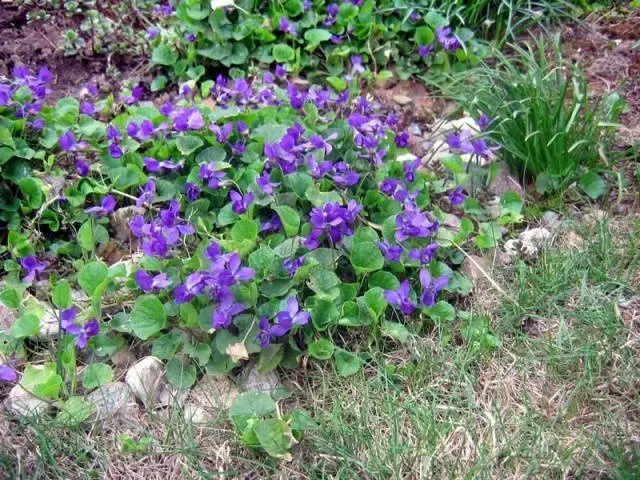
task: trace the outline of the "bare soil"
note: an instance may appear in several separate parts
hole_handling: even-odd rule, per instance
[[[15,66],[24,65],[36,70],[43,66],[47,66],[53,74],[51,99],[55,100],[62,97],[75,94],[89,82],[93,82],[100,86],[102,90],[109,91],[117,89],[117,79],[136,77],[146,65],[146,59],[127,58],[124,54],[91,55],[81,52],[72,56],[66,56],[63,47],[63,35],[66,30],[78,30],[83,18],[79,15],[69,16],[59,11],[50,12],[51,17],[44,21],[27,21],[28,7],[20,7],[10,4],[3,3],[0,9],[0,75],[9,75]]]

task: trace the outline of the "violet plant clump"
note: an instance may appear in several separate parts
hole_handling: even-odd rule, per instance
[[[45,283],[61,332],[46,360],[51,372],[51,399],[77,394],[76,363],[84,360],[75,350],[86,350],[109,369],[109,358],[134,341],[149,346],[154,356],[168,362],[167,379],[175,388],[186,389],[194,383],[200,370],[227,374],[246,360],[255,359],[265,373],[277,367],[294,368],[305,357],[334,362],[339,373],[354,374],[354,364],[345,363],[347,345],[333,345],[336,334],[352,329],[400,343],[428,322],[453,331],[456,311],[446,300],[470,290],[452,259],[455,247],[473,239],[475,224],[464,215],[470,199],[452,178],[439,178],[423,169],[419,160],[407,154],[408,133],[398,127],[398,119],[364,96],[315,85],[300,89],[281,67],[271,74],[253,78],[218,77],[210,82],[204,99],[202,86],[184,89],[160,107],[145,103],[131,90],[107,99],[92,97],[93,109],[80,108],[81,102],[73,98],[43,105],[24,122],[24,99],[18,101],[13,84],[28,81],[40,87],[42,80],[13,80],[0,90],[9,92],[2,113],[15,129],[26,129],[28,141],[56,161],[74,166],[63,188],[54,193],[39,183],[21,181],[25,199],[34,201],[31,215],[13,222],[7,249],[5,303],[18,310],[21,325],[9,334],[17,353],[28,360],[24,342],[41,334],[38,320],[44,310],[32,297]],[[2,378],[13,382],[22,372],[13,373],[2,366]],[[459,217],[459,229],[448,228],[446,215]],[[353,84],[363,74],[355,61]],[[319,343],[329,348],[321,352],[311,346]],[[36,224],[44,234],[31,235]]]

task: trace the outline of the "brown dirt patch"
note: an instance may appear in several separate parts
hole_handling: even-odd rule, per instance
[[[76,94],[89,82],[95,82],[105,90],[117,89],[117,79],[130,78],[141,74],[142,69],[146,66],[146,58],[127,57],[123,55],[88,55],[83,52],[70,56],[65,56],[63,48],[63,34],[65,30],[79,31],[82,16],[69,17],[62,12],[52,11],[48,20],[28,22],[27,15],[31,7],[20,7],[4,3],[0,9],[0,75],[10,75],[14,66],[25,65],[34,70],[46,65],[53,73],[54,79],[51,85],[52,92],[50,98],[54,100],[66,96]]]
[[[591,18],[582,24],[565,25],[561,29],[562,49],[566,57],[581,65],[587,74],[591,91],[601,96],[617,90],[628,102],[628,111],[623,114],[620,122],[626,127],[620,131],[618,141],[620,148],[640,142],[640,49],[634,47],[640,34],[640,11],[625,14],[614,14],[601,18]]]

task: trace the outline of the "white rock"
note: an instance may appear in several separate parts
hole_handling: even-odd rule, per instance
[[[520,242],[520,250],[527,256],[535,256],[548,242],[552,236],[551,232],[545,228],[535,228],[526,230],[521,233],[518,238]]]
[[[18,316],[18,310],[9,309],[0,303],[0,331],[8,331],[16,320]]]
[[[422,136],[422,132],[419,125],[414,123],[411,123],[407,128],[407,130],[411,135],[419,137]]]
[[[136,409],[137,407],[133,393],[129,385],[123,382],[112,382],[104,385],[92,392],[87,396],[87,400],[94,404],[95,408],[94,415],[96,419],[105,419],[119,414],[126,415]]]
[[[402,106],[408,105],[409,104],[413,102],[413,100],[409,97],[405,95],[397,94],[399,95],[395,95],[392,97],[393,101]]]
[[[46,412],[50,405],[45,401],[34,396],[19,385],[15,385],[11,390],[5,403],[7,410],[14,415],[27,416],[37,416]]]
[[[169,396],[168,387],[164,375],[164,367],[162,362],[157,358],[152,356],[148,356],[141,359],[129,368],[125,376],[125,382],[131,389],[136,397],[144,404],[146,408],[151,408],[163,406],[167,404]]]
[[[279,385],[280,381],[278,374],[274,369],[265,375],[260,374],[255,363],[245,374],[242,383],[243,390],[248,391],[267,393],[271,393],[275,391]]]
[[[228,377],[209,374],[206,374],[192,390],[183,410],[185,418],[195,424],[201,424],[210,422],[230,408],[233,402],[240,392],[236,386]]]

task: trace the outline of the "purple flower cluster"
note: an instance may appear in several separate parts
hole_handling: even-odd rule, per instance
[[[343,237],[353,235],[353,225],[362,208],[355,200],[350,200],[344,207],[337,203],[326,203],[320,208],[315,208],[311,211],[310,220],[312,229],[304,244],[307,249],[316,249],[320,244],[323,235],[326,235],[334,245],[341,241]]]
[[[449,133],[447,137],[447,142],[451,151],[454,153],[465,153],[488,159],[493,159],[495,155],[495,151],[500,148],[496,146],[490,146],[483,137],[474,137],[473,133],[470,129],[466,128],[457,133]]]
[[[270,343],[272,339],[285,336],[296,326],[305,326],[308,322],[311,315],[307,312],[300,310],[298,301],[296,297],[289,297],[287,301],[287,305],[286,309],[281,311],[276,314],[276,324],[270,324],[268,317],[262,317],[259,322],[259,332],[256,339],[262,348],[266,348]]]
[[[73,306],[72,308],[62,311],[60,317],[62,329],[75,337],[75,343],[78,348],[83,349],[87,346],[88,340],[92,337],[98,335],[100,327],[96,319],[92,319],[82,325],[76,324],[77,310]]]
[[[176,200],[172,200],[168,208],[160,211],[158,217],[147,223],[142,215],[137,215],[131,220],[129,224],[132,234],[136,237],[142,239],[142,251],[147,255],[163,258],[167,256],[170,248],[178,244],[183,236],[193,234],[195,231],[192,225],[183,220],[179,217],[180,209],[180,205]]]
[[[238,252],[223,254],[218,242],[212,242],[206,251],[206,256],[211,263],[208,270],[194,272],[187,277],[184,282],[176,287],[173,293],[176,303],[180,304],[188,302],[198,295],[207,294],[215,304],[212,316],[212,327],[217,329],[228,328],[232,323],[234,316],[246,309],[245,305],[237,303],[231,290],[234,285],[252,280],[255,276],[255,269],[243,267]]]
[[[45,271],[49,264],[48,262],[44,261],[39,261],[36,256],[31,255],[21,258],[19,262],[26,275],[22,279],[23,283],[27,284],[31,284],[39,275]]]
[[[447,285],[449,280],[447,276],[442,276],[432,280],[430,272],[426,269],[421,269],[419,275],[422,291],[420,297],[420,301],[425,307],[429,307],[435,304],[437,294]],[[410,315],[415,312],[417,305],[411,297],[411,286],[409,280],[404,280],[401,284],[398,290],[385,290],[384,295],[385,299],[392,305],[396,306],[405,315]]]
[[[36,115],[41,111],[45,98],[50,91],[48,87],[53,77],[50,71],[45,67],[41,68],[35,76],[26,66],[17,66],[12,70],[13,77],[12,81],[0,82],[0,107],[12,107],[17,118],[25,118]],[[36,128],[42,128],[45,124],[40,120],[37,124],[33,125]],[[15,100],[14,95],[20,89],[20,100]],[[23,94],[28,91],[28,95]]]
[[[451,27],[438,27],[436,30],[436,39],[445,50],[449,52],[454,52],[461,48],[462,48],[462,44],[456,35],[452,31]]]

